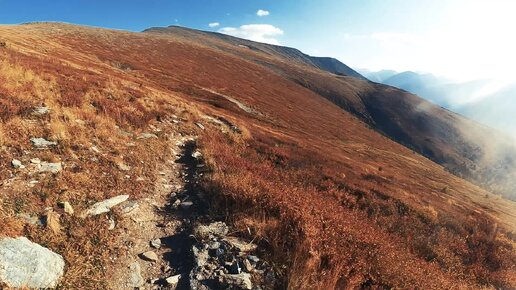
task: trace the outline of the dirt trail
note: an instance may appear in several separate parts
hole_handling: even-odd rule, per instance
[[[124,234],[118,238],[124,242],[125,248],[124,255],[112,259],[113,263],[110,274],[112,278],[111,289],[174,289],[166,282],[167,278],[177,275],[182,275],[179,283],[175,289],[189,289],[188,282],[188,275],[192,268],[192,259],[190,255],[190,249],[193,243],[191,235],[191,221],[199,207],[188,204],[193,199],[190,195],[192,188],[191,181],[196,170],[196,160],[192,155],[195,145],[194,137],[171,137],[169,141],[172,153],[176,158],[161,165],[158,171],[160,175],[156,184],[154,196],[135,201],[138,205],[128,212],[124,213],[125,217],[118,226],[124,228]],[[150,251],[157,253],[157,261],[148,261],[141,255]],[[152,246],[151,241],[156,240],[160,240]]]

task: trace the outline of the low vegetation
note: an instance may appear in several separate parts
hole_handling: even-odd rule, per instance
[[[83,219],[65,214],[58,204],[62,201],[69,201],[79,213],[96,201],[127,193],[132,198],[151,197],[158,174],[155,164],[167,161],[167,138],[137,139],[141,133],[154,133],[160,137],[169,135],[199,135],[198,144],[209,170],[200,182],[214,214],[227,220],[244,236],[259,243],[263,252],[274,265],[279,280],[278,288],[301,289],[510,289],[516,287],[516,254],[515,250],[516,204],[499,198],[451,174],[438,165],[378,133],[350,113],[302,85],[267,67],[250,60],[282,64],[285,60],[247,50],[244,58],[232,52],[234,46],[220,42],[218,48],[203,45],[202,39],[113,31],[59,24],[32,24],[0,28],[0,34],[10,45],[0,50],[0,159],[4,163],[0,170],[0,236],[26,236],[62,255],[66,261],[66,271],[62,284],[63,289],[89,289],[110,288],[107,273],[111,257],[123,250],[123,241],[117,240],[120,229],[109,231],[106,217]],[[30,160],[36,158],[44,161],[64,163],[62,172],[55,174],[32,172]],[[59,215],[58,225],[42,226],[30,219],[48,216],[50,208]],[[29,141],[34,136],[57,142],[57,146],[44,150],[36,150]],[[20,160],[27,168],[15,170],[9,163],[14,159]],[[165,126],[172,115],[181,121],[181,126]],[[296,64],[290,69],[309,70],[320,75],[319,70]],[[34,114],[34,109],[42,106],[50,108],[49,114]],[[131,167],[131,174],[119,168],[120,163]],[[223,120],[222,124],[210,121],[205,116]],[[239,101],[240,107],[227,98]]]

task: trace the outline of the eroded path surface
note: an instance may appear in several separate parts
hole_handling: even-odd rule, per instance
[[[123,217],[119,225],[126,230],[119,238],[124,244],[123,255],[113,258],[111,272],[112,282],[111,289],[191,289],[198,290],[221,289],[270,289],[274,287],[275,277],[272,267],[266,262],[256,256],[257,246],[252,243],[230,235],[231,230],[224,222],[215,220],[209,213],[209,207],[204,194],[197,184],[205,171],[202,153],[196,149],[196,136],[176,136],[169,139],[171,155],[176,157],[161,165],[154,196],[141,199],[128,204],[121,209]]]
[[[112,289],[165,289],[173,287],[188,289],[187,284],[182,279],[178,279],[178,285],[168,285],[173,283],[167,283],[167,278],[174,277],[168,281],[173,282],[177,275],[187,277],[192,265],[189,255],[189,248],[192,243],[187,229],[191,227],[187,215],[192,209],[192,204],[185,192],[189,169],[184,160],[194,159],[188,150],[194,142],[194,137],[188,137],[176,136],[169,139],[171,156],[176,156],[160,166],[158,182],[156,183],[154,196],[135,201],[132,206],[122,209],[122,213],[125,217],[119,226],[125,229],[124,233],[118,238],[124,242],[125,250],[122,256],[113,258],[112,279]],[[184,157],[189,154],[190,158]]]

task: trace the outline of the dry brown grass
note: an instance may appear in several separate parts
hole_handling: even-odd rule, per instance
[[[243,133],[222,133],[214,126],[206,126],[199,144],[211,170],[202,184],[214,202],[213,210],[226,213],[243,235],[247,235],[263,246],[282,278],[283,286],[292,289],[340,289],[393,287],[411,289],[466,289],[488,287],[514,288],[516,284],[515,253],[516,205],[503,199],[484,198],[486,192],[448,173],[441,167],[378,134],[356,118],[310,90],[273,70],[231,53],[232,47],[222,42],[223,51],[181,38],[111,31],[55,24],[0,27],[0,32],[9,44],[8,49],[0,49],[0,160],[21,159],[26,165],[30,157],[64,162],[66,170],[56,175],[33,175],[4,166],[0,167],[0,225],[0,235],[25,235],[63,255],[68,263],[62,287],[69,289],[96,289],[109,287],[104,271],[110,257],[123,249],[115,231],[109,233],[105,217],[82,220],[63,214],[57,206],[58,201],[69,201],[79,213],[93,202],[120,194],[130,194],[131,199],[151,194],[156,175],[153,165],[166,159],[166,134],[193,133],[192,122],[202,120],[202,114],[221,116],[238,126]],[[61,235],[37,226],[25,224],[17,214],[43,215],[45,207],[53,207],[60,216]],[[179,130],[165,129],[158,139],[136,140],[136,135],[169,118],[174,113],[187,124]],[[45,151],[34,150],[27,140],[36,136],[58,141],[58,147]],[[201,88],[206,88],[231,97],[256,110],[259,114],[246,113],[233,103]],[[326,79],[316,71],[296,65],[287,70],[300,75],[310,72],[323,86]],[[30,115],[31,108],[42,103],[52,108],[49,116],[37,117]],[[353,93],[353,88],[363,85],[352,80],[345,84],[333,85],[327,89]],[[279,59],[249,51],[249,59],[257,58],[278,65],[285,65]],[[116,165],[121,161],[132,167],[130,180]],[[25,182],[32,179],[40,181],[35,187],[28,187]],[[144,182],[136,182],[138,176],[146,178]],[[101,153],[90,150],[95,145]],[[24,38],[30,34],[30,43]]]

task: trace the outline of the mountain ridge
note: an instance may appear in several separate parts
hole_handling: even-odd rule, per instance
[[[276,288],[317,289],[419,288],[423,289],[478,288],[485,287],[514,288],[514,232],[516,228],[516,205],[454,175],[419,152],[453,163],[463,170],[462,162],[488,169],[481,161],[490,147],[467,133],[488,131],[474,123],[402,90],[324,71],[308,63],[301,62],[265,46],[258,52],[204,33],[138,33],[56,24],[0,27],[0,34],[7,47],[0,49],[0,136],[2,160],[19,160],[26,168],[0,167],[0,210],[0,236],[26,236],[64,256],[66,271],[60,286],[65,289],[117,289],[113,274],[119,273],[126,283],[136,261],[141,266],[141,281],[180,275],[185,283],[219,283],[230,276],[223,264],[212,278],[202,276],[202,268],[178,263],[177,254],[196,257],[198,237],[190,238],[190,230],[200,223],[224,222],[231,226],[230,234],[247,242],[239,246],[256,244],[260,264],[273,265],[270,276]],[[80,213],[99,201],[119,195],[130,195],[130,204],[98,217],[78,219],[57,206],[66,200]],[[36,157],[45,162],[62,162],[62,171],[55,174],[35,173],[32,161]],[[57,216],[60,227],[29,223],[25,217]],[[30,140],[35,137],[46,138],[52,146],[43,150],[35,149]],[[138,256],[153,250],[158,263],[149,263]],[[149,239],[163,238],[162,249],[151,248]],[[193,159],[199,160],[184,172],[177,166]],[[184,189],[170,174],[185,177],[188,187]],[[43,105],[50,109],[43,115],[33,114]],[[147,210],[157,216],[136,218]],[[210,243],[211,247],[226,251],[229,247]],[[178,216],[183,228],[167,218]],[[199,210],[210,212],[212,216],[198,216]],[[252,283],[267,288],[252,275]],[[164,200],[157,199],[155,188],[159,189]],[[481,137],[492,143],[496,136]],[[231,254],[228,263],[241,257]]]

